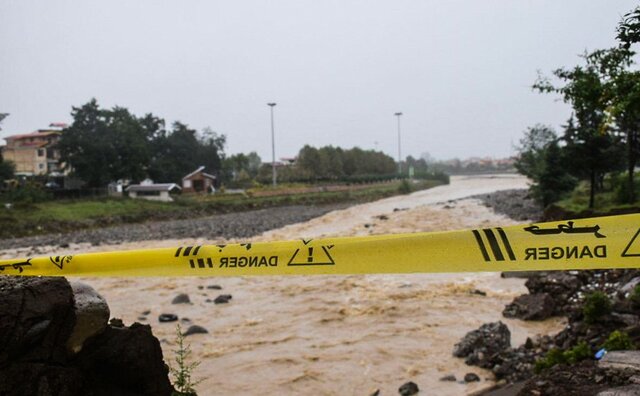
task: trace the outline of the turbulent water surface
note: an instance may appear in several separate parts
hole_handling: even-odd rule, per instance
[[[423,274],[293,277],[84,279],[108,299],[113,316],[122,318],[127,324],[136,321],[146,311],[151,311],[146,320],[161,340],[166,359],[172,359],[175,346],[176,323],[158,323],[157,316],[162,313],[175,313],[190,320],[181,325],[197,324],[206,327],[210,333],[188,336],[194,359],[201,362],[194,376],[203,380],[197,388],[202,395],[233,394],[256,395],[273,394],[366,395],[379,388],[382,395],[393,395],[404,382],[412,380],[429,394],[456,395],[472,392],[490,385],[492,376],[489,372],[468,365],[451,355],[452,347],[467,332],[487,322],[501,320],[512,330],[512,344],[523,343],[527,336],[560,330],[560,321],[526,322],[501,318],[501,310],[512,298],[526,291],[521,279],[501,279],[498,273],[469,273],[465,274]],[[454,177],[449,185],[335,211],[318,218],[267,232],[252,239],[261,241],[307,237],[363,235],[381,233],[433,231],[516,224],[512,220],[496,214],[476,200],[462,198],[500,190],[526,187],[526,179],[515,176]],[[220,242],[197,239],[134,242],[111,246],[72,245],[68,250],[75,251],[147,248]],[[443,375],[453,374],[460,380],[468,371],[480,374],[482,382],[467,384],[438,381]],[[179,293],[189,293],[191,305],[170,305],[172,298]],[[233,294],[231,303],[216,305],[207,301],[221,293]],[[212,290],[205,287],[214,284],[222,286],[224,290]],[[14,250],[2,252],[4,256],[20,254]],[[486,291],[486,296],[475,294],[475,290]]]

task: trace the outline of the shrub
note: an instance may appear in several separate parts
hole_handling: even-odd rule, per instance
[[[608,297],[604,292],[596,291],[586,296],[583,307],[583,312],[584,318],[587,323],[594,323],[603,316],[611,312],[611,303]]]
[[[398,188],[398,191],[402,194],[408,194],[412,192],[412,187],[410,183],[407,179],[403,179],[401,183]]]
[[[188,363],[191,352],[190,345],[186,345],[184,341],[184,335],[182,332],[180,325],[177,325],[177,349],[174,350],[177,367],[170,366],[170,371],[174,378],[174,386],[176,390],[173,392],[172,396],[198,396],[195,390],[195,386],[201,381],[194,381],[192,377],[193,370],[201,363],[199,362]]]
[[[585,341],[581,341],[577,345],[570,349],[565,351],[555,348],[548,351],[544,358],[537,360],[535,363],[534,369],[535,373],[539,373],[544,370],[552,367],[558,364],[573,364],[591,357],[591,350],[589,346]]]
[[[39,186],[33,183],[26,183],[26,184],[7,190],[3,195],[3,200],[6,202],[10,202],[19,205],[28,205],[45,201],[51,199],[50,194]]]
[[[631,340],[626,332],[615,330],[608,337],[603,346],[607,351],[624,350],[628,350],[635,349],[635,346]]]

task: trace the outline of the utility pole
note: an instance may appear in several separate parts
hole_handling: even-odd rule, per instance
[[[274,106],[276,106],[276,103],[267,103],[268,106],[270,106],[271,124],[272,151],[272,183],[273,187],[276,187],[277,182],[276,177],[276,173],[275,150],[275,144],[274,121]]]
[[[402,174],[401,155],[401,122],[400,117],[404,114],[401,112],[397,112],[394,114],[397,118],[397,124],[398,144],[398,174],[400,175]]]

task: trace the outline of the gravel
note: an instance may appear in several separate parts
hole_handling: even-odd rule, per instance
[[[471,197],[482,201],[484,205],[494,210],[496,213],[503,214],[517,221],[539,221],[542,217],[543,209],[529,194],[529,190],[525,189],[512,189],[499,191],[489,194],[482,194]]]
[[[147,240],[155,240],[189,238],[221,239],[236,238],[248,238],[272,229],[276,229],[289,224],[307,221],[332,211],[346,208],[350,204],[341,204],[314,206],[289,206],[209,216],[201,218],[173,220],[138,224],[128,224],[97,229],[81,230],[64,234],[53,234],[29,237],[5,239],[0,240],[0,250],[14,248],[63,245],[71,243],[90,243],[95,245]]]

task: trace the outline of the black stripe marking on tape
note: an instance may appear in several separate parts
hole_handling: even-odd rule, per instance
[[[195,256],[197,255],[199,250],[201,247],[201,245],[198,246],[194,249],[193,254]]]
[[[480,250],[482,254],[485,261],[490,261],[490,258],[488,254],[485,246],[480,234],[477,230],[472,230],[473,233],[478,244]]]
[[[515,261],[516,259],[515,255],[513,251],[506,235],[506,234],[502,228],[498,227],[497,230],[499,234],[504,245],[510,260]]]
[[[182,249],[182,247],[180,247],[176,250],[175,257],[179,257],[180,253]]]
[[[190,253],[193,247],[191,246],[187,246],[189,247],[186,247],[184,252],[183,255],[184,257],[189,256]]]
[[[504,261],[504,256],[501,250],[497,240],[492,230],[490,229],[486,229],[482,230],[484,231],[495,258],[498,261]]]

